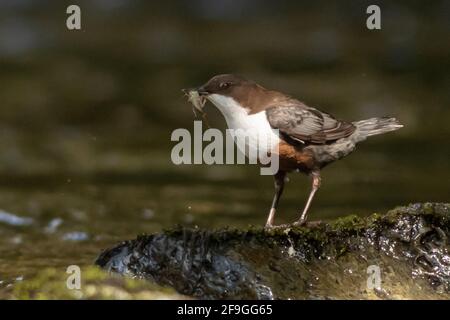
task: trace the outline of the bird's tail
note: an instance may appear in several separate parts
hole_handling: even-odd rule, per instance
[[[358,142],[364,140],[369,136],[381,134],[397,130],[404,126],[395,118],[383,117],[381,118],[372,118],[364,120],[353,122],[353,124],[357,129],[355,132],[355,137]]]

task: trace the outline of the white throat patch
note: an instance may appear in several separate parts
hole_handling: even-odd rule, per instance
[[[267,119],[265,111],[263,111],[250,115],[248,110],[240,106],[233,98],[217,94],[212,94],[207,97],[221,112],[224,116],[230,130],[231,129],[236,130],[236,137],[241,139],[240,135],[246,134],[247,142],[246,144],[248,147],[257,146],[264,149],[268,152],[273,152],[278,146],[280,140],[277,132],[270,125]]]

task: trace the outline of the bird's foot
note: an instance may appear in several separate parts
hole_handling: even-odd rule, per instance
[[[292,222],[292,226],[302,226],[306,225],[306,219],[299,218],[301,219],[298,220],[293,223]]]
[[[285,229],[293,227],[301,227],[299,226],[308,227],[315,227],[323,223],[324,222],[320,220],[312,221],[308,221],[305,219],[300,219],[290,224],[272,225],[274,224],[266,224],[264,228],[266,230],[278,230]]]
[[[266,230],[278,230],[285,229],[291,227],[291,225],[289,224],[274,225],[270,225],[266,224],[264,228]]]

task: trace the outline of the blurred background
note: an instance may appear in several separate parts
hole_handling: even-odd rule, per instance
[[[101,249],[140,233],[156,232],[177,224],[206,227],[263,225],[273,194],[273,178],[259,175],[259,167],[244,165],[173,165],[170,159],[170,133],[177,128],[193,128],[194,115],[180,89],[202,84],[212,76],[221,73],[238,73],[267,87],[289,93],[310,105],[347,120],[358,120],[375,116],[395,116],[406,126],[402,130],[367,140],[349,157],[326,168],[323,174],[323,183],[310,212],[310,219],[331,219],[348,214],[365,215],[412,202],[449,201],[450,33],[450,1],[375,1],[381,8],[382,30],[366,29],[366,9],[373,1],[228,1],[186,0],[172,1],[114,0],[62,1],[0,0],[0,287],[6,287],[43,267],[91,264]],[[275,221],[283,223],[296,220],[310,189],[309,178],[292,173]],[[69,31],[66,27],[66,9],[71,3],[81,6],[81,31]],[[224,118],[211,106],[207,106],[211,127],[225,128]]]

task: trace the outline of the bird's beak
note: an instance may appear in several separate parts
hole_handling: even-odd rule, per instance
[[[203,86],[199,86],[201,87],[196,88],[196,90],[199,94],[201,96],[206,96],[210,94]]]

